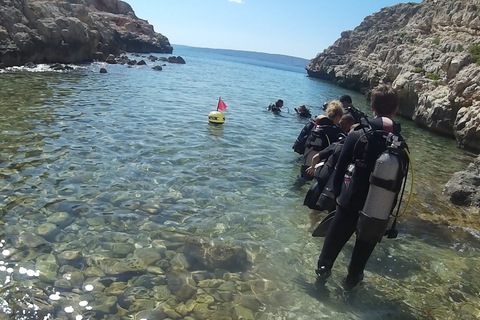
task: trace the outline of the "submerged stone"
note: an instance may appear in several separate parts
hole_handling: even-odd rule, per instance
[[[184,253],[187,258],[199,263],[210,270],[220,268],[228,270],[244,270],[247,266],[248,263],[246,250],[238,246],[229,246],[221,244],[217,244],[200,238],[193,237],[189,237],[185,240]]]

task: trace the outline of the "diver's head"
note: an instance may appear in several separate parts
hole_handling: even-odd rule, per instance
[[[338,100],[334,100],[329,103],[329,104],[325,112],[327,117],[331,119],[334,123],[334,124],[338,124],[340,121],[344,113],[344,111],[341,104]]]

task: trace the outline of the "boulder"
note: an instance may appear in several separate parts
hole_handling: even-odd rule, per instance
[[[186,64],[185,60],[180,56],[172,56],[168,57],[167,61],[171,63],[184,64]]]
[[[467,170],[455,173],[445,186],[443,191],[450,199],[452,203],[464,206],[476,206],[480,207],[480,155],[475,161],[468,166]]]

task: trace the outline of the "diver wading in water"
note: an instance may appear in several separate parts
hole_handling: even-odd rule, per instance
[[[315,120],[317,125],[312,128],[308,137],[305,142],[305,147],[303,155],[303,160],[300,172],[301,177],[307,180],[312,180],[314,176],[311,176],[305,172],[307,168],[311,166],[312,158],[320,151],[326,148],[333,143],[337,141],[342,134],[342,130],[338,125],[343,115],[343,109],[339,101],[333,100],[326,109],[326,116],[322,115],[317,116]]]
[[[333,265],[338,255],[353,233],[357,233],[356,239],[348,269],[348,274],[344,280],[343,285],[345,290],[350,291],[363,279],[365,266],[376,245],[387,232],[391,214],[397,203],[397,197],[405,178],[408,167],[408,154],[405,141],[400,135],[400,125],[391,120],[397,110],[398,102],[398,96],[394,89],[390,86],[382,84],[373,89],[371,99],[371,106],[375,116],[366,126],[361,126],[347,136],[337,162],[333,177],[333,193],[337,204],[335,213],[328,229],[315,272],[317,276],[317,282],[323,282],[330,276]]]

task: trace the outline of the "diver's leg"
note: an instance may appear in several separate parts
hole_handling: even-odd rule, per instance
[[[353,234],[355,232],[359,213],[350,211],[346,208],[339,206],[337,206],[333,220],[328,230],[322,250],[318,260],[318,265],[317,274],[319,277],[328,276],[335,260],[343,247]]]

